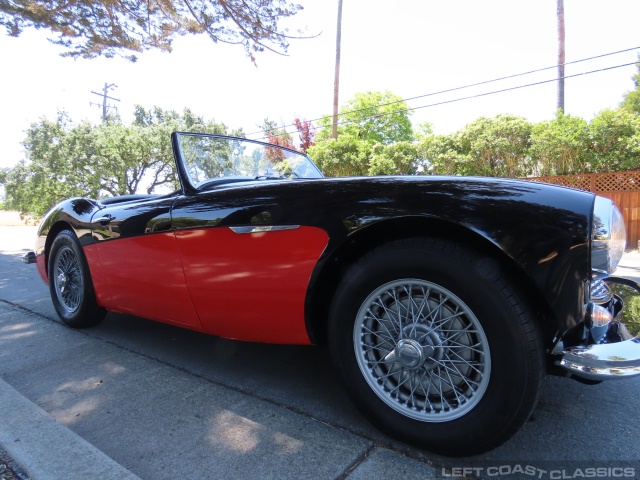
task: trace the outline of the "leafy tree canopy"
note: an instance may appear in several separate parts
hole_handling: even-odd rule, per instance
[[[621,106],[625,109],[640,115],[640,60],[637,65],[639,71],[633,76],[633,80],[635,87],[635,89],[625,94],[623,101],[622,100]]]
[[[367,175],[369,170],[369,161],[372,147],[370,143],[345,134],[346,135],[339,135],[337,139],[330,138],[319,142],[309,148],[307,153],[321,170],[325,176],[335,177],[340,176],[360,176]]]
[[[286,126],[279,126],[277,122],[265,117],[261,125],[257,125],[265,135],[264,140],[270,143],[299,151],[306,154],[308,150],[315,142],[315,128],[311,121],[301,119],[297,117],[292,120],[298,134],[297,140],[291,133],[287,132]]]
[[[540,176],[559,175],[566,175],[580,173],[585,173],[591,170],[589,143],[589,124],[581,118],[565,114],[559,109],[555,118],[549,121],[544,121],[534,125],[532,131],[530,152],[532,159],[533,173]]]
[[[7,198],[1,207],[40,217],[55,204],[64,199],[76,196],[98,198],[144,192],[151,193],[160,189],[167,191],[176,189],[178,185],[170,139],[171,131],[193,131],[243,136],[241,131],[229,132],[224,124],[206,120],[187,109],[181,114],[155,107],[149,110],[137,106],[133,124],[125,125],[117,118],[96,126],[85,121],[75,125],[66,113],[60,113],[55,120],[42,119],[30,126],[24,143],[26,157],[14,167],[0,171],[0,184],[4,186]]]
[[[433,135],[425,137],[421,140],[422,148],[425,158],[429,164],[425,171],[427,173],[442,175],[472,175],[477,174],[474,168],[474,163],[469,152],[465,151],[461,148],[458,136],[454,134],[448,135]]]
[[[589,143],[591,154],[592,170],[601,172],[633,170],[640,168],[640,116],[625,109],[618,109],[614,110],[605,110],[599,113],[589,124]]]
[[[517,178],[528,175],[527,156],[530,143],[531,125],[525,118],[509,115],[499,115],[492,118],[482,117],[467,126],[457,134],[460,145],[462,151],[469,154],[474,160],[476,165],[474,174],[480,175]]]
[[[283,0],[204,0],[196,2],[192,0],[149,0],[144,2],[133,0],[0,0],[0,22],[11,36],[19,36],[26,27],[44,28],[50,30],[55,36],[52,43],[63,46],[67,50],[62,56],[90,58],[101,56],[111,57],[122,52],[141,52],[151,49],[171,51],[172,41],[177,35],[194,34],[206,34],[214,43],[242,44],[248,57],[255,63],[254,53],[267,49],[279,53],[286,52],[291,38],[303,38],[290,36],[287,28],[281,28],[279,20],[295,15],[302,7]],[[127,58],[135,62],[136,54],[131,54]]]
[[[425,168],[429,163],[424,154],[423,150],[419,144],[411,142],[399,142],[389,145],[376,144],[373,148],[369,164],[369,175],[411,175],[423,173]]]
[[[418,133],[414,142],[396,142],[388,145],[370,142],[360,137],[343,133],[337,140],[325,138],[309,149],[309,154],[327,176],[340,176],[410,174],[471,175],[515,178],[618,171],[640,169],[640,116],[624,109],[604,110],[590,122],[558,111],[554,119],[533,124],[521,117],[501,114],[491,118],[482,117],[456,132],[444,135],[434,135],[427,127]]]
[[[379,143],[387,145],[392,143],[413,140],[412,124],[410,120],[411,112],[402,98],[390,92],[373,92],[357,93],[353,98],[340,108],[338,136],[345,135],[362,140],[371,144]],[[328,116],[318,122],[320,127],[317,137],[318,140],[330,138],[332,133],[332,117]]]

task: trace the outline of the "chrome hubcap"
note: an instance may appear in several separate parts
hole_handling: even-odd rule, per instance
[[[402,339],[397,343],[396,348],[385,357],[386,363],[397,361],[405,368],[413,369],[421,366],[425,359],[426,353],[418,342],[412,339]]]
[[[354,328],[354,347],[359,367],[369,385],[380,399],[393,409],[411,418],[427,422],[442,422],[459,418],[476,406],[486,391],[491,369],[488,341],[478,320],[464,302],[450,291],[434,283],[415,279],[402,279],[382,285],[367,297],[359,310]]]
[[[413,369],[417,369],[423,366],[428,370],[433,369],[444,356],[444,352],[440,338],[437,333],[423,325],[412,325],[404,328],[403,337],[397,343],[395,348],[384,357],[385,362],[390,365],[397,361],[403,368]]]
[[[64,293],[65,290],[67,285],[67,278],[64,272],[60,272],[58,276],[58,285],[61,293]]]

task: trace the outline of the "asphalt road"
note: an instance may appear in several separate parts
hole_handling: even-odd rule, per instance
[[[640,424],[637,420],[640,403],[640,378],[590,386],[566,379],[549,377],[544,384],[541,400],[532,420],[506,444],[484,455],[459,459],[438,456],[408,446],[380,434],[357,411],[346,397],[324,348],[253,344],[224,340],[125,315],[109,314],[99,326],[79,332],[65,327],[57,320],[46,286],[41,282],[34,266],[20,263],[20,253],[32,245],[33,227],[0,227],[0,378],[44,412],[138,477],[145,479],[195,478],[317,478],[338,479],[441,478],[462,473],[480,478],[570,478],[590,467],[600,479],[621,476],[640,476]],[[625,256],[623,274],[640,277],[640,254]],[[0,407],[0,422],[11,420]],[[1,445],[11,454],[12,445]],[[29,465],[20,465],[29,473]]]

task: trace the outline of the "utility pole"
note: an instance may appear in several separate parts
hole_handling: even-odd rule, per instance
[[[108,96],[109,89],[117,88],[117,85],[113,84],[108,84],[105,82],[102,94],[91,90],[91,93],[103,97],[102,104],[90,102],[90,106],[94,105],[102,108],[102,122],[105,123],[107,119],[107,113],[110,108],[117,111],[117,107],[113,105],[107,105],[107,99],[113,100],[118,102],[121,100],[116,98]]]
[[[337,27],[336,50],[336,60],[335,69],[334,90],[333,115],[333,124],[332,137],[337,140],[338,112],[339,80],[340,59],[341,39],[342,6],[344,0],[338,0],[338,12]]]
[[[564,88],[565,66],[565,33],[564,10],[564,0],[557,0],[557,12],[558,34],[558,96],[557,109],[564,112]]]

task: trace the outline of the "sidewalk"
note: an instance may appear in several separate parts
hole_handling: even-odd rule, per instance
[[[25,398],[8,384],[0,378],[0,404],[3,410],[0,426],[0,443],[8,452],[13,460],[19,465],[25,466],[29,476],[34,479],[68,480],[73,479],[112,479],[135,480],[140,479],[67,428],[57,422],[36,405]]]
[[[640,252],[637,250],[633,250],[625,253],[622,258],[617,270],[614,275],[629,278],[637,282],[640,282]]]

